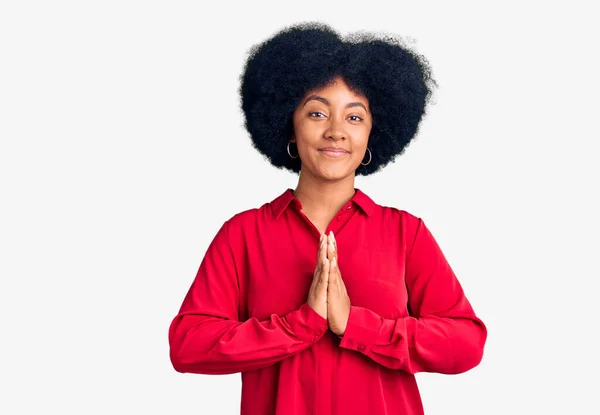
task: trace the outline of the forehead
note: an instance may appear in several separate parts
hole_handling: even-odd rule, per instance
[[[367,97],[360,93],[353,91],[342,78],[336,78],[328,84],[322,87],[313,89],[309,91],[304,95],[303,100],[313,95],[323,96],[324,97],[334,99],[360,101],[368,103]]]

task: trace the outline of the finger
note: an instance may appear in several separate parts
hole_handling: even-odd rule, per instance
[[[337,284],[341,281],[341,274],[339,269],[339,265],[337,256],[335,256],[332,261],[332,264],[330,272],[330,278],[335,281],[336,285]]]
[[[337,242],[334,235],[333,231],[330,231],[328,238],[328,240],[331,245],[333,253],[333,254],[332,258],[334,255],[339,261],[339,254],[338,249]]]
[[[325,241],[326,237],[322,237],[320,241],[317,254],[317,263],[315,269],[315,278],[318,278],[318,274],[321,272],[323,265],[323,260],[324,256],[323,253]]]
[[[317,261],[319,261],[321,257],[321,253],[323,245],[323,241],[325,237],[325,234],[323,233],[322,232],[320,236],[319,243],[317,253]]]
[[[321,272],[319,282],[324,284],[326,288],[329,282],[330,270],[330,262],[326,257]]]
[[[327,256],[329,260],[332,260],[335,256],[335,246],[333,242],[333,240],[329,235],[327,238]]]
[[[326,238],[325,234],[321,234],[320,243],[318,248],[317,257],[317,262],[314,273],[313,278],[313,282],[319,280],[321,275],[322,270],[324,261],[323,262],[324,256],[323,254]]]
[[[319,253],[319,261],[322,265],[327,258],[327,237],[324,233],[323,238],[321,242]]]

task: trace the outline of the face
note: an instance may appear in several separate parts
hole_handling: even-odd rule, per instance
[[[372,124],[372,117],[367,98],[352,92],[341,78],[336,78],[334,83],[321,89],[310,91],[303,97],[293,116],[294,135],[290,141],[297,143],[298,153],[302,163],[301,171],[303,175],[309,174],[320,180],[333,181],[343,179],[354,175],[355,171],[364,159]]]

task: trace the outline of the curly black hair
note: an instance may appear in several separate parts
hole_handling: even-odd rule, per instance
[[[366,176],[377,171],[401,154],[417,133],[419,124],[425,113],[425,108],[432,95],[433,87],[437,85],[428,62],[424,57],[409,49],[400,38],[390,35],[378,36],[368,32],[357,32],[343,38],[328,25],[318,22],[308,22],[286,27],[262,43],[253,46],[250,50],[240,80],[239,92],[241,100],[241,108],[245,117],[244,125],[250,134],[254,147],[268,159],[272,165],[299,173],[301,165],[300,158],[291,158],[287,151],[287,144],[293,134],[293,113],[307,91],[326,86],[336,77],[341,76],[352,91],[368,98],[373,120],[368,145],[372,154],[372,161],[367,165],[360,165],[354,174]]]

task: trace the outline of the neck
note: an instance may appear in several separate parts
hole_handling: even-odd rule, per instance
[[[334,181],[323,181],[309,175],[301,173],[293,195],[301,201],[303,211],[320,211],[327,212],[331,211],[336,212],[354,196],[355,192],[354,188],[355,180],[354,174],[343,179]]]

